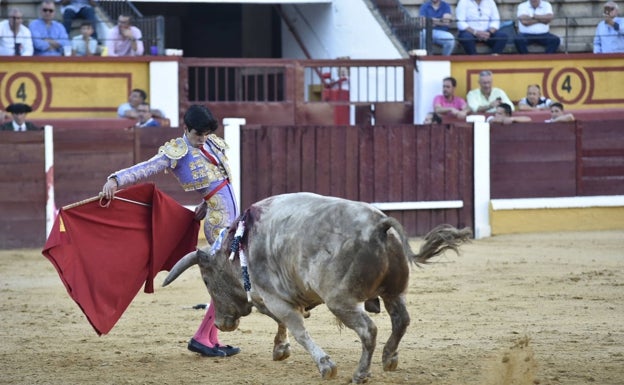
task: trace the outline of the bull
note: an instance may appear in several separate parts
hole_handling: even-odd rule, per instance
[[[334,378],[338,368],[323,349],[314,342],[306,330],[303,319],[311,308],[324,303],[342,324],[354,330],[361,340],[362,351],[359,363],[352,377],[352,383],[364,383],[369,379],[372,356],[376,345],[377,327],[366,312],[364,303],[380,297],[391,319],[392,332],[383,349],[382,360],[384,371],[396,370],[398,363],[398,346],[410,322],[405,297],[411,264],[426,263],[430,258],[447,250],[458,252],[459,245],[470,238],[472,232],[467,228],[460,230],[448,225],[438,226],[425,236],[423,245],[417,255],[412,251],[400,223],[369,204],[308,193],[293,193],[270,197],[253,204],[230,228],[221,246],[215,250],[201,249],[186,255],[171,269],[162,286],[168,285],[189,267],[198,264],[204,281],[216,308],[215,323],[221,331],[232,331],[237,328],[241,317],[250,314],[253,306],[276,321],[278,326],[274,341],[273,360],[284,360],[290,356],[289,329],[293,336],[311,355],[323,379]],[[232,263],[231,242],[239,243],[244,254],[239,257],[247,263]],[[242,220],[245,225],[244,235],[236,239],[237,224]]]

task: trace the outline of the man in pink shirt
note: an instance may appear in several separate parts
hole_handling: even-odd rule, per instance
[[[131,18],[127,15],[121,14],[118,19],[118,24],[109,31],[106,42],[107,52],[107,56],[142,56],[144,52],[144,45],[142,39],[142,34],[139,28],[131,25]]]
[[[447,117],[451,119],[464,120],[469,112],[469,108],[466,102],[463,98],[454,95],[457,83],[455,78],[451,77],[447,77],[443,79],[443,93],[435,97],[433,101],[433,111],[439,115]]]

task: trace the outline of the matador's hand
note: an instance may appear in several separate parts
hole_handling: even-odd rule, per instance
[[[113,199],[114,195],[117,190],[118,186],[117,181],[115,178],[109,178],[103,187],[102,192],[105,198],[110,200]]]
[[[207,213],[207,204],[204,200],[202,203],[198,205],[195,209],[195,220],[200,221],[205,218],[205,217]]]

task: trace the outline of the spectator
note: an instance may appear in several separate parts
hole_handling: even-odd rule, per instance
[[[121,104],[118,108],[118,116],[122,118],[138,119],[138,115],[137,108],[140,104],[146,102],[147,98],[147,93],[143,90],[138,88],[134,88],[131,92],[128,98],[128,102]],[[165,118],[164,114],[158,109],[151,109],[151,115],[156,118]]]
[[[121,14],[118,18],[118,22],[117,26],[112,28],[109,32],[106,43],[107,51],[108,56],[142,56],[144,52],[144,45],[142,39],[142,32],[136,27],[131,25],[131,17],[127,15]]]
[[[519,101],[518,106],[518,110],[525,111],[542,110],[549,109],[552,103],[552,100],[541,95],[541,90],[540,86],[536,84],[532,84],[527,87],[527,92],[526,96]]]
[[[614,1],[609,1],[604,6],[604,13],[603,11],[604,20],[599,23],[596,29],[594,40],[594,44],[593,53],[620,53],[624,52],[624,18],[618,17],[619,11],[618,5]]]
[[[124,118],[138,119],[138,114],[137,107],[146,101],[147,95],[145,91],[141,89],[136,88],[131,91],[128,97],[128,102],[121,104],[118,108],[118,116]]]
[[[29,105],[21,103],[14,103],[7,107],[6,111],[11,113],[12,117],[12,121],[2,124],[0,127],[0,131],[31,131],[40,130],[40,128],[36,126],[32,123],[26,121],[26,114],[33,111]]]
[[[495,123],[510,124],[518,122],[530,122],[531,118],[527,116],[512,116],[512,105],[505,103],[500,103],[496,108],[495,114],[486,120],[490,123]]]
[[[433,28],[432,31],[432,39],[433,43],[442,47],[442,55],[446,56],[451,55],[455,46],[455,39],[452,33],[449,32],[449,25],[452,19],[451,8],[447,2],[440,0],[431,0],[422,4],[419,11],[419,15],[424,19],[431,19]],[[423,29],[420,36],[421,49],[425,49],[426,35],[426,29]]]
[[[528,0],[519,4],[517,9],[518,25],[518,34],[514,41],[517,51],[522,54],[528,53],[528,44],[536,44],[545,47],[545,53],[556,53],[560,44],[560,38],[549,32],[549,24],[554,18],[551,4],[549,2],[540,0]]]
[[[138,117],[138,120],[134,127],[159,127],[160,123],[152,116],[149,104],[145,102],[143,102],[138,105],[136,109]]]
[[[23,20],[23,13],[17,8],[11,8],[9,12],[9,16],[8,20],[0,22],[0,56],[33,56],[33,44],[30,30],[22,24]]]
[[[457,18],[457,24],[459,32],[458,39],[466,54],[471,55],[476,54],[476,42],[484,42],[491,50],[492,54],[500,54],[503,50],[507,42],[508,38],[507,34],[499,31],[500,23],[500,18],[498,9],[494,0],[459,0],[456,10]]]
[[[442,94],[435,97],[433,101],[434,112],[440,115],[444,114],[448,117],[463,120],[465,119],[470,110],[465,100],[461,97],[455,96],[455,90],[457,83],[455,78],[451,77],[443,78],[443,85]]]
[[[94,29],[91,23],[86,21],[81,24],[80,30],[80,34],[72,38],[72,51],[73,55],[78,56],[92,56],[98,54],[98,44],[97,40],[93,37]]]
[[[84,19],[89,22],[93,26],[97,26],[97,21],[95,11],[97,4],[97,0],[56,0],[56,2],[60,2],[62,6],[61,10],[63,17],[63,24],[68,35],[70,35],[72,27],[72,23],[74,19]],[[93,37],[97,41],[97,34],[94,30]]]
[[[557,122],[568,122],[575,121],[575,118],[573,114],[564,112],[564,107],[560,102],[555,102],[551,104],[550,109],[551,115],[551,119],[544,121],[548,123]]]
[[[493,76],[491,71],[486,70],[479,73],[479,88],[469,91],[467,95],[467,102],[471,111],[474,113],[494,113],[498,104],[505,103],[510,105],[513,112],[513,104],[503,90],[499,88],[492,87],[493,83]]]
[[[70,42],[66,31],[62,24],[54,20],[55,4],[53,0],[43,0],[40,7],[40,11],[41,17],[30,22],[29,26],[32,34],[35,56],[63,56],[63,46],[70,46]]]

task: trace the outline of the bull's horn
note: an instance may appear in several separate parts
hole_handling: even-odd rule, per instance
[[[165,279],[162,285],[163,287],[166,286],[173,281],[182,273],[190,267],[198,263],[198,257],[197,250],[189,253],[179,260],[173,267]]]

